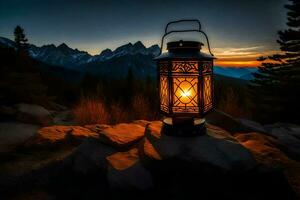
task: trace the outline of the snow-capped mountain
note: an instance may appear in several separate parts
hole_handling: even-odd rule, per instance
[[[33,45],[32,44],[29,48],[29,52],[32,57],[38,60],[52,65],[61,66],[68,68],[75,69],[79,66],[80,66],[88,62],[92,56],[86,52],[82,51],[80,51],[77,49],[73,49],[69,47],[64,43],[56,47],[54,44],[49,45],[45,45],[41,47],[37,47]]]
[[[98,74],[116,76],[126,76],[130,68],[134,74],[144,77],[148,75],[155,76],[156,72],[156,65],[152,58],[159,54],[160,49],[157,44],[147,48],[139,41],[134,44],[130,43],[120,46],[113,51],[110,49],[103,50],[100,54],[92,56],[89,53],[68,47],[65,43],[56,46],[52,44],[39,47],[32,45],[29,46],[29,52],[32,57],[47,64],[64,67],[70,69],[88,72],[94,74]],[[232,67],[225,67],[215,66],[214,69],[215,74],[233,78],[248,80],[254,79],[252,73],[257,72],[257,68],[244,67],[240,68]],[[15,42],[6,38],[0,37],[0,47],[15,47]]]
[[[84,65],[95,62],[102,62],[113,58],[120,57],[126,55],[134,55],[138,54],[147,55],[154,57],[158,54],[160,50],[158,45],[154,45],[148,48],[147,48],[139,41],[133,44],[129,43],[121,46],[117,48],[113,51],[109,49],[105,49],[98,55],[93,56],[86,52],[71,48],[64,43],[60,44],[61,45],[56,46],[52,44],[48,45],[44,45],[40,47],[33,45],[29,45],[29,54],[34,58],[45,63],[72,69],[79,69]],[[15,48],[15,42],[6,38],[0,37],[0,46],[6,47],[10,47]]]
[[[113,58],[120,57],[126,55],[135,55],[139,54],[152,56],[153,57],[159,54],[160,50],[159,46],[157,45],[152,45],[151,47],[147,48],[145,47],[141,41],[139,41],[135,43],[134,44],[130,43],[123,45],[117,48],[113,51],[110,49],[106,49],[102,51],[99,55],[95,55],[90,61],[86,63],[93,62],[100,62],[108,60]]]

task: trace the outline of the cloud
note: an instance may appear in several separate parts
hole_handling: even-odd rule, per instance
[[[245,66],[252,66],[250,67],[259,66],[261,63],[255,59],[259,58],[257,57],[271,55],[276,53],[279,51],[270,50],[266,48],[263,46],[252,46],[248,47],[241,47],[235,48],[231,47],[225,48],[215,48],[213,49],[215,56],[219,59],[215,60],[217,65],[226,66],[240,66],[238,67]]]
[[[247,56],[261,53],[263,51],[264,47],[265,46],[254,46],[252,47],[248,47],[230,48],[214,48],[214,51],[216,55],[221,57],[234,56]]]

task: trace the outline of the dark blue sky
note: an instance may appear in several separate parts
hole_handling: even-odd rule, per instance
[[[92,54],[96,54],[105,48],[115,48],[123,44],[140,40],[147,46],[158,43],[163,32],[164,26],[168,21],[184,18],[196,18],[201,20],[203,28],[209,36],[212,46],[217,54],[227,56],[237,51],[244,52],[250,51],[258,53],[276,50],[277,46],[275,42],[277,38],[277,31],[285,27],[286,15],[286,11],[283,7],[287,0],[223,0],[218,1],[208,0],[200,0],[196,1],[188,0],[162,0],[164,1],[154,0],[149,1],[135,0],[132,1],[124,0],[109,1],[105,0],[68,0],[64,1],[52,0],[0,0],[0,36],[8,37],[12,39],[13,28],[18,24],[23,26],[31,43],[38,45],[53,43],[57,45],[64,42],[71,47],[90,52]],[[190,38],[196,35],[189,35]]]

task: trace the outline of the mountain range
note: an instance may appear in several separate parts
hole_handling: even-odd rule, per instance
[[[159,45],[154,45],[147,48],[144,46],[142,42],[139,41],[134,44],[130,43],[120,46],[114,50],[108,49],[103,50],[99,55],[91,55],[87,52],[76,49],[73,49],[64,43],[57,46],[53,44],[48,45],[44,45],[40,47],[30,44],[28,50],[31,57],[49,65],[59,66],[66,69],[70,69],[78,71],[86,72],[98,75],[108,75],[114,77],[125,77],[130,69],[138,77],[155,76],[156,72],[156,65],[152,58],[159,54],[160,50]],[[239,68],[235,67],[226,67],[214,66],[214,73],[219,75],[246,80],[251,80],[253,77],[252,73],[256,72],[258,68],[244,67]],[[6,47],[15,48],[15,42],[7,38],[0,37],[0,47]]]

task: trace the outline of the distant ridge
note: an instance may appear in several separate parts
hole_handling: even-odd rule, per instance
[[[93,56],[86,52],[70,48],[67,44],[63,43],[57,46],[51,44],[38,47],[34,45],[29,45],[29,52],[32,57],[47,64],[64,67],[63,68],[86,72],[98,75],[116,76],[118,77],[127,75],[130,68],[134,74],[141,77],[152,76],[156,76],[156,65],[152,58],[159,54],[160,50],[159,45],[153,45],[147,48],[144,45],[140,40],[135,43],[128,43],[116,48],[114,51],[108,48],[104,50],[99,54]],[[214,73],[220,75],[228,77],[246,80],[254,79],[252,73],[257,72],[257,68],[249,67],[228,67],[214,66]],[[15,48],[15,42],[9,39],[0,36],[0,46]]]
[[[45,63],[68,68],[75,69],[79,69],[79,66],[85,65],[92,62],[99,62],[126,55],[133,55],[138,54],[149,55],[153,57],[157,55],[160,51],[159,47],[158,45],[154,45],[148,48],[145,47],[141,41],[137,41],[135,44],[129,43],[121,46],[117,48],[113,51],[109,49],[105,49],[99,54],[93,56],[86,52],[75,49],[70,48],[67,44],[63,43],[57,46],[53,44],[48,45],[44,45],[40,47],[33,45],[29,45],[29,52],[32,57],[36,59]],[[15,48],[15,42],[9,39],[0,36],[0,46],[4,47],[8,47]]]

